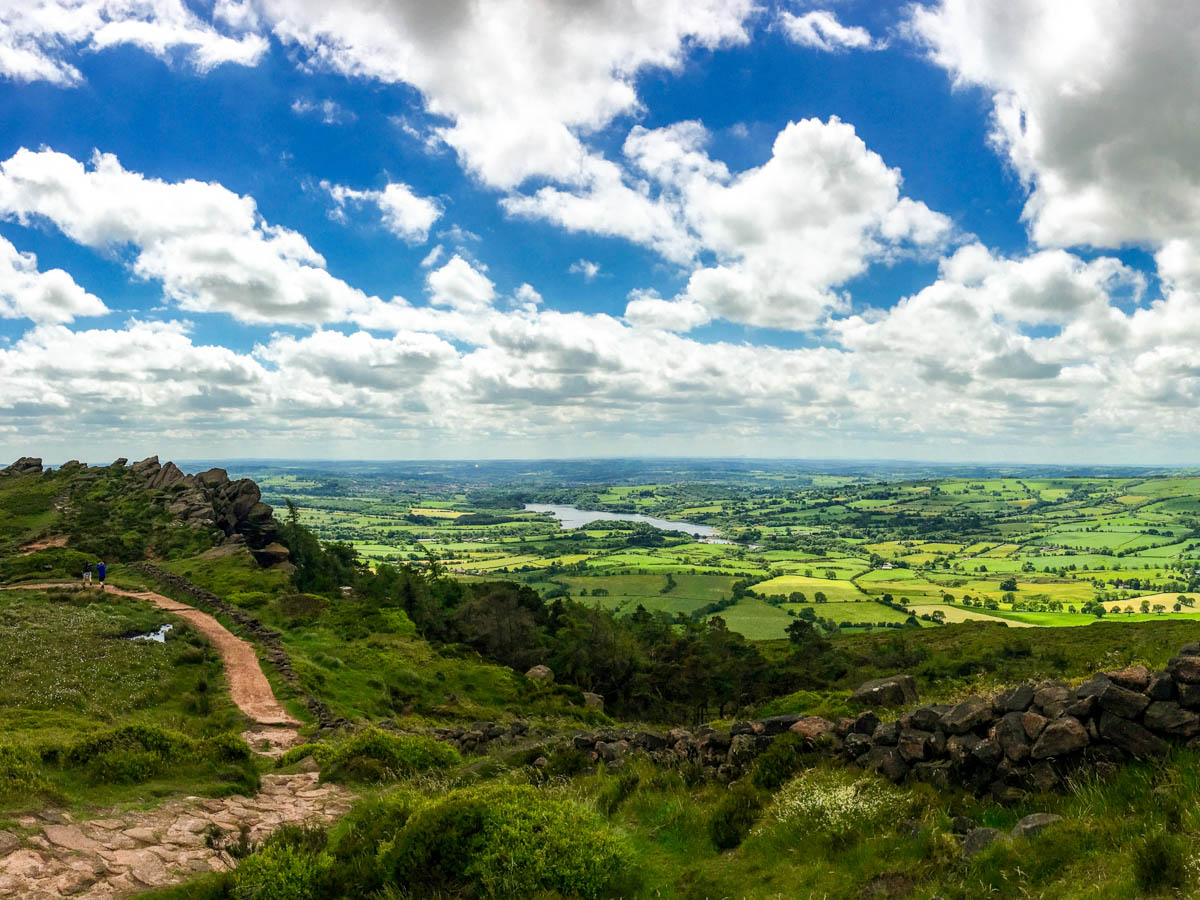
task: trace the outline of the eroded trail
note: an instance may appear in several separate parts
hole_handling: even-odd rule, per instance
[[[296,740],[295,727],[301,724],[288,713],[275,697],[252,646],[231,633],[214,617],[188,605],[151,591],[135,592],[109,586],[103,592],[149,601],[165,611],[184,619],[211,641],[223,660],[231,698],[240,709],[260,727],[252,732],[261,739],[277,728],[280,741],[272,740],[272,745]],[[4,590],[20,590],[73,589],[100,592],[100,587],[83,588],[71,583],[5,585]]]
[[[67,814],[55,811],[16,819],[21,828],[34,830],[23,841],[11,832],[0,831],[0,896],[36,900],[64,897],[101,898],[119,897],[184,881],[200,873],[233,868],[237,861],[222,848],[223,842],[236,840],[244,827],[251,842],[258,842],[281,825],[308,822],[330,823],[348,813],[353,796],[343,788],[330,784],[318,785],[316,773],[262,776],[262,790],[252,798],[239,795],[214,799],[190,798],[168,802],[150,811],[127,812],[74,824]]]

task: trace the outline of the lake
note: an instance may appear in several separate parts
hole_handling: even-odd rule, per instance
[[[685,522],[665,520],[640,514],[631,514],[579,509],[573,506],[527,503],[524,508],[528,511],[549,512],[559,519],[561,527],[565,529],[576,529],[599,520],[608,520],[642,522],[663,530],[683,532],[701,537],[712,538],[717,534],[716,530],[709,526]]]

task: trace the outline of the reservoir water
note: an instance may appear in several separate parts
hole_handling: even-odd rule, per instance
[[[661,519],[640,514],[632,514],[590,510],[582,510],[572,506],[560,505],[527,503],[524,508],[529,511],[552,513],[560,522],[562,529],[575,529],[600,520],[610,520],[641,522],[663,530],[684,532],[698,537],[711,538],[717,534],[716,529],[705,525]]]

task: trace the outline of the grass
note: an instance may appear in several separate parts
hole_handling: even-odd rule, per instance
[[[782,610],[754,597],[747,596],[731,607],[718,613],[729,629],[740,633],[750,640],[774,639],[783,637],[789,624],[794,620]]]
[[[246,788],[245,767],[220,765],[189,755],[175,767],[126,783],[89,777],[88,770],[69,764],[65,750],[92,736],[120,727],[147,727],[179,734],[186,744],[240,731],[246,721],[227,696],[220,659],[203,638],[187,624],[140,601],[92,592],[4,591],[0,595],[0,742],[34,753],[44,790],[39,793],[71,806],[113,803],[134,798],[184,793],[219,794]],[[22,809],[41,800],[37,794],[0,796],[0,809]],[[169,621],[174,626],[163,643],[129,640],[130,636],[150,631]]]

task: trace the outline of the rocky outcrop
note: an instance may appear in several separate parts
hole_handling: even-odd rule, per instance
[[[20,477],[28,475],[40,475],[44,472],[41,458],[27,457],[23,457],[3,469],[0,469],[0,477]]]
[[[462,727],[446,727],[435,729],[434,734],[438,739],[449,743],[462,752],[481,752],[491,746],[513,742],[523,738],[529,733],[529,726],[524,722],[518,720],[506,726],[491,722],[478,722]]]
[[[531,680],[547,683],[554,682],[554,673],[549,667],[540,664],[532,667],[525,673],[525,677]]]
[[[150,457],[133,464],[128,471],[148,489],[160,495],[159,499],[171,514],[186,524],[195,527],[219,529],[227,540],[240,535],[261,565],[280,566],[288,563],[288,550],[277,542],[277,530],[272,507],[262,502],[259,487],[250,479],[231,480],[224,469],[215,468],[193,475],[186,475],[171,461],[162,466],[157,457]]]

